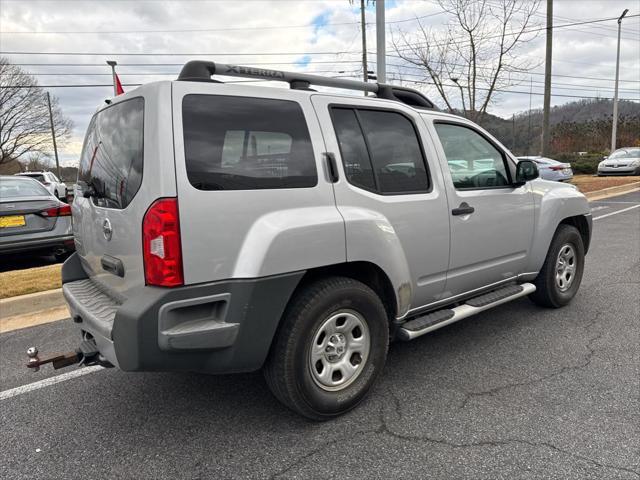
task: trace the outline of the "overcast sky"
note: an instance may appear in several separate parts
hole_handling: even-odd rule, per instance
[[[194,58],[291,70],[310,71],[328,75],[361,75],[361,43],[359,25],[359,0],[350,5],[349,0],[212,1],[202,0],[168,1],[0,0],[0,52],[12,62],[19,64],[60,100],[64,112],[75,124],[73,139],[61,151],[64,164],[76,164],[87,124],[95,108],[112,94],[112,86],[54,89],[53,85],[110,84],[110,68],[104,63],[107,59],[119,61],[118,71],[124,84],[149,82],[164,79],[174,79],[185,61]],[[553,105],[576,100],[572,96],[613,97],[617,25],[613,20],[555,29],[553,59]],[[544,31],[531,40],[517,54],[537,66],[530,74],[515,75],[510,90],[525,93],[500,93],[488,111],[505,117],[529,109],[531,78],[534,94],[542,93],[544,64]],[[391,34],[399,29],[410,34],[418,28],[417,16],[426,27],[443,28],[451,19],[431,0],[387,0],[387,52],[392,55]],[[616,17],[627,7],[631,16],[640,13],[640,0],[554,0],[554,21],[556,25]],[[620,98],[640,99],[640,17],[624,19],[622,33]],[[375,62],[375,8],[372,3],[367,10],[369,62]],[[530,28],[544,26],[545,6],[543,2]],[[388,71],[392,74],[399,72],[400,59],[388,57]],[[420,79],[416,70],[403,70],[405,80]],[[542,95],[532,95],[533,109],[542,107]],[[437,94],[425,85],[410,85],[419,87],[438,102]],[[55,55],[64,52],[92,53],[96,55]],[[182,54],[178,55],[122,55],[125,53]],[[40,52],[36,55],[14,54],[6,52]]]

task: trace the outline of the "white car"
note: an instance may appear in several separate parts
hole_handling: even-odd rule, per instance
[[[572,179],[573,175],[571,164],[567,163],[563,163],[550,158],[538,156],[524,156],[522,157],[518,157],[519,160],[532,160],[537,164],[540,178],[547,180],[564,182]]]
[[[15,174],[19,176],[25,176],[36,179],[45,186],[48,191],[57,198],[66,200],[67,194],[67,188],[66,184],[57,178],[52,172],[34,171],[32,172],[26,172]]]

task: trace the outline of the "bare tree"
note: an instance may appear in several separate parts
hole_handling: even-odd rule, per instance
[[[453,103],[459,97],[462,111],[466,117],[477,120],[485,113],[496,92],[514,82],[513,74],[525,72],[535,66],[531,61],[517,57],[516,52],[521,45],[536,36],[531,30],[532,17],[536,14],[540,0],[437,0],[439,6],[453,18],[445,30],[427,28],[419,21],[419,29],[414,34],[399,30],[394,33],[392,40],[397,55],[409,65],[421,68],[424,72],[424,82],[433,84],[448,111],[455,111]]]
[[[4,58],[0,57],[0,165],[24,158],[33,154],[50,155],[53,148],[46,94],[38,85],[36,80],[17,66],[11,64]],[[59,144],[63,143],[71,134],[72,124],[70,120],[64,117],[55,97],[51,97],[54,126],[56,133],[56,139]]]

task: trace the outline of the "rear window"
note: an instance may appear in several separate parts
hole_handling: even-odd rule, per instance
[[[311,141],[303,112],[296,102],[279,100],[229,96],[199,95],[186,95],[183,101],[183,120],[185,159],[188,179],[195,188],[202,190],[240,190],[314,187],[317,183],[317,173]]]
[[[33,196],[50,196],[50,193],[39,183],[35,180],[30,178],[8,178],[4,177],[0,179],[0,198],[4,199]]]
[[[92,119],[87,132],[82,152],[78,175],[78,182],[82,189],[92,187],[97,194],[92,199],[97,206],[118,209],[123,209],[131,202],[141,185],[143,169],[143,133],[144,99],[140,96],[111,106],[97,113]]]

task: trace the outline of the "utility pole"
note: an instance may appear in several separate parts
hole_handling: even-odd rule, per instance
[[[622,20],[628,12],[628,9],[625,9],[617,21],[618,25],[617,50],[614,97],[613,106],[613,118],[611,144],[611,154],[616,148],[617,125],[618,117],[618,94],[619,72],[620,50],[621,30],[621,26]]]
[[[530,89],[529,100],[528,123],[527,146],[527,154],[530,155],[531,153],[531,140],[532,120],[531,116],[532,110],[532,76],[530,76]]]
[[[541,156],[549,156],[550,130],[550,108],[551,86],[552,54],[553,9],[553,0],[547,0],[546,17],[546,46],[545,69],[544,92],[543,117],[542,134],[542,141]]]
[[[61,181],[61,177],[59,161],[57,149],[56,139],[54,125],[50,96],[49,92],[46,92],[48,105],[51,132],[52,136],[54,152],[56,165],[56,172],[57,176]]]
[[[115,68],[118,62],[114,61],[107,60],[106,63],[111,67],[112,71],[112,79],[114,91],[114,96],[118,96],[116,77]]]
[[[360,0],[361,18],[362,42],[362,55],[363,73],[363,77],[364,83],[368,81],[367,51],[366,42],[366,35],[365,12],[365,0]],[[365,91],[363,95],[367,96],[367,91]]]
[[[386,51],[385,28],[385,4],[384,0],[376,0],[376,36],[377,70],[377,79],[378,83],[386,83]]]

